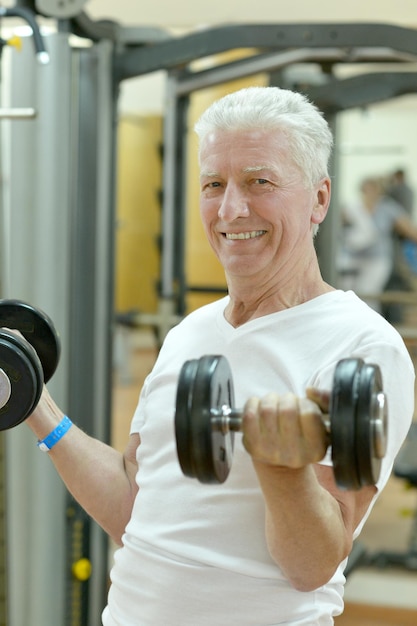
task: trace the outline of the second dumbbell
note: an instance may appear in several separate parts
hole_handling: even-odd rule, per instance
[[[52,320],[42,311],[24,302],[17,300],[0,300],[0,372],[0,430],[9,429],[19,424],[29,416],[39,402],[44,383],[48,382],[54,373],[58,364],[60,355],[60,341]],[[13,330],[19,331],[23,337],[13,332]]]

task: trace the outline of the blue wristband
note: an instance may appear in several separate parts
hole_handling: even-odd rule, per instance
[[[41,441],[36,442],[39,449],[44,452],[49,452],[52,448],[68,431],[71,428],[72,424],[71,420],[70,420],[66,415],[56,427],[46,438]]]

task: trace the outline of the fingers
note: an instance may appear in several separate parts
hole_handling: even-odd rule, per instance
[[[324,456],[327,448],[326,439],[326,434],[321,412],[317,404],[308,398],[299,398],[293,394],[269,394],[261,399],[255,398],[249,399],[245,406],[242,423],[243,435],[243,444],[251,456],[258,461],[270,464],[298,468],[320,461]]]
[[[320,408],[323,413],[329,413],[330,397],[330,392],[311,387],[309,387],[306,391],[307,398],[316,403]]]

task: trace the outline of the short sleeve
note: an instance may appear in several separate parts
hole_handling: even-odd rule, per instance
[[[145,422],[145,415],[144,406],[149,386],[150,375],[148,375],[145,380],[142,388],[140,393],[139,400],[132,419],[130,429],[130,434],[134,434],[139,433],[143,426]]]

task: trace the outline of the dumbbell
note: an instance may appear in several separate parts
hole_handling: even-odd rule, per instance
[[[56,330],[52,321],[47,314],[20,300],[0,300],[0,430],[4,430],[14,427],[23,421],[32,413],[39,401],[44,383],[48,382],[53,375],[58,365],[60,354],[60,341]],[[12,332],[12,329],[20,332],[24,339]]]
[[[242,410],[234,408],[234,387],[230,366],[224,355],[206,355],[198,359],[192,359],[185,362],[181,369],[177,388],[175,414],[175,430],[178,459],[183,473],[204,483],[223,483],[230,472],[233,457],[234,433],[242,429]],[[386,451],[387,423],[387,401],[382,389],[382,378],[379,366],[366,363],[361,359],[350,358],[339,361],[336,365],[330,399],[329,415],[322,415],[331,451],[335,480],[339,487],[346,490],[357,490],[366,485],[374,485],[378,481],[382,460]]]

